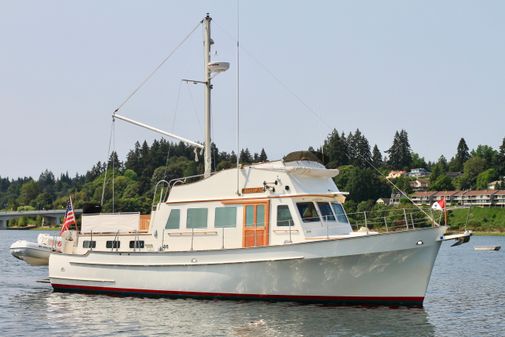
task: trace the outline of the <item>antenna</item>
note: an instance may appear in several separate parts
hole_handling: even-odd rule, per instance
[[[237,149],[236,158],[237,174],[236,179],[237,187],[236,185],[237,190],[236,191],[237,195],[240,195],[239,181],[240,175],[240,164],[239,160],[240,148],[240,91],[240,48],[239,41],[240,35],[239,37],[240,29],[240,14],[239,7],[240,0],[237,0],[237,28],[236,26],[237,31],[236,52],[237,71],[236,76],[236,86],[237,90],[236,95],[236,123],[237,121],[236,130],[236,143]]]

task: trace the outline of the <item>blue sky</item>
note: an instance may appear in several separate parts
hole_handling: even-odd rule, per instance
[[[435,160],[441,155],[452,156],[462,136],[472,149],[480,143],[498,147],[504,137],[505,69],[505,2],[499,1],[242,1],[240,5],[240,42],[243,49],[240,56],[241,145],[257,153],[264,147],[271,159],[279,158],[291,151],[320,145],[332,128],[347,132],[359,129],[384,152],[391,144],[394,132],[403,128],[408,131],[412,148],[428,160]],[[214,59],[232,62],[230,70],[216,78],[213,100],[213,139],[221,150],[235,150],[236,55],[234,38],[237,24],[237,1],[31,1],[0,1],[0,121],[0,177],[37,176],[46,168],[54,172],[84,173],[96,162],[106,158],[113,110],[209,11],[213,17]],[[124,115],[195,140],[203,140],[203,87],[181,84],[181,78],[202,79],[202,32],[199,28],[188,41],[121,111]],[[136,140],[151,142],[158,135],[117,121],[115,127],[115,148],[123,159]],[[299,102],[290,92],[296,93],[310,109]]]

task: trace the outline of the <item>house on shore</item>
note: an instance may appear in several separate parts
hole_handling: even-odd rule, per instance
[[[466,206],[489,207],[505,207],[505,190],[489,190],[478,190],[456,191],[419,191],[412,194],[411,198],[414,204],[419,205],[431,205],[435,202],[445,198],[447,206]]]

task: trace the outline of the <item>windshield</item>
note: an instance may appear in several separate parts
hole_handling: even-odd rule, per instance
[[[346,217],[345,212],[341,204],[337,203],[333,203],[331,204],[334,212],[337,218],[337,221],[343,223],[349,223],[347,216]]]
[[[318,202],[317,204],[319,208],[321,215],[324,221],[335,221],[335,217],[332,211],[332,209],[329,203],[327,202]]]
[[[300,215],[304,223],[305,222],[316,222],[320,221],[319,217],[314,204],[313,202],[301,202],[296,204]]]

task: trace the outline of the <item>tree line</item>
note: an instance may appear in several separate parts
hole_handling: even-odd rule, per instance
[[[120,160],[116,152],[112,152],[107,162],[98,162],[84,174],[77,174],[72,178],[66,172],[57,177],[50,171],[46,170],[36,179],[29,177],[13,179],[0,177],[0,209],[8,210],[64,208],[69,195],[73,196],[75,208],[81,207],[86,203],[101,203],[103,194],[103,211],[135,211],[150,212],[153,195],[153,186],[161,179],[168,180],[203,173],[203,161],[200,153],[182,143],[173,143],[162,139],[153,141],[150,145],[145,141],[141,144],[137,142],[127,155],[124,161]],[[376,144],[372,147],[363,133],[358,129],[347,134],[333,130],[318,148],[310,147],[308,150],[314,153],[327,168],[339,168],[340,174],[334,178],[339,189],[350,193],[346,207],[350,211],[371,209],[377,198],[390,196],[392,189],[391,184],[385,178],[390,170],[410,170],[414,168],[423,168],[430,172],[429,181],[429,190],[478,189],[486,189],[490,181],[499,180],[505,175],[505,137],[500,148],[495,149],[487,145],[480,145],[471,151],[462,137],[457,145],[454,156],[448,160],[443,155],[435,162],[427,161],[411,149],[406,129],[397,131],[393,138],[391,147],[382,152]],[[237,154],[219,150],[216,145],[212,143],[212,169],[218,171],[236,166]],[[245,164],[268,161],[264,148],[258,153],[252,153],[246,148],[239,152],[239,162]],[[411,179],[403,176],[392,182],[406,192],[411,192]]]

